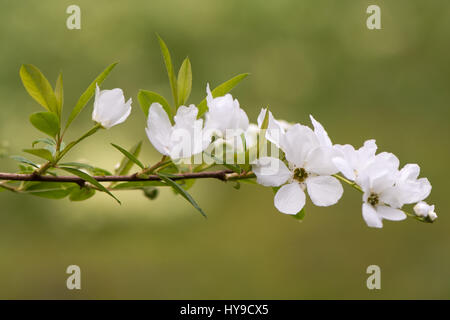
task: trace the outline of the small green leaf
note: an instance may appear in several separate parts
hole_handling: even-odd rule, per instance
[[[62,111],[64,99],[63,88],[63,82],[62,73],[60,73],[57,79],[55,87],[55,95],[57,104],[58,114],[60,116]]]
[[[89,187],[83,186],[85,187],[80,188],[76,188],[70,193],[69,200],[72,201],[83,201],[88,199],[94,196],[95,194],[95,190]]]
[[[175,105],[178,101],[177,92],[177,81],[175,76],[173,67],[171,57],[169,50],[167,46],[160,36],[157,34],[158,39],[163,57],[165,64],[169,80],[170,83]]]
[[[159,194],[159,190],[157,188],[151,187],[146,187],[148,188],[143,188],[143,190],[144,196],[151,200],[155,200],[158,196]]]
[[[168,115],[170,120],[172,121],[173,119],[173,113],[171,108],[169,104],[165,98],[158,94],[153,92],[144,90],[140,90],[138,94],[138,100],[141,107],[147,119],[149,111],[149,109],[152,103],[157,103],[161,104],[161,105]]]
[[[222,96],[226,94],[230,91],[240,82],[249,75],[248,73],[244,73],[236,76],[220,85],[213,90],[212,91],[213,98]],[[198,113],[198,117],[201,117],[208,109],[206,98],[205,98],[197,106],[199,111]]]
[[[266,109],[265,116],[263,120],[263,122],[261,126],[261,130],[266,130],[268,129],[269,121],[269,108],[267,107]]]
[[[30,121],[33,126],[37,129],[45,133],[54,138],[58,134],[60,129],[58,116],[53,113],[49,112],[38,112],[40,113],[35,113],[30,116]]]
[[[39,165],[21,156],[11,156],[11,158],[18,162],[25,164],[31,165],[32,166],[36,168],[39,168]]]
[[[94,178],[87,174],[77,169],[72,168],[68,167],[60,167],[60,169],[64,170],[72,174],[77,176],[86,181],[90,183],[109,195],[113,198],[120,204],[122,203],[112,194],[112,193],[96,180]]]
[[[20,72],[20,76],[22,80],[24,86],[30,96],[42,106],[50,112],[52,112],[59,116],[56,97],[52,87],[48,81],[38,68],[30,64],[26,64],[21,66]]]
[[[96,89],[96,85],[100,86],[112,70],[118,63],[116,62],[107,67],[89,86],[81,96],[75,106],[70,115],[66,125],[66,130],[73,121],[79,114],[84,108],[94,94]]]
[[[121,147],[117,145],[112,143],[111,145],[118,150],[126,157],[131,161],[133,162],[137,165],[142,169],[146,168],[145,167],[135,156],[126,150]]]
[[[41,139],[37,139],[32,142],[32,147],[34,148],[38,143],[42,143],[47,145],[50,146],[56,146],[56,142],[53,140],[49,138],[39,138]]]
[[[297,220],[303,221],[302,220],[304,219],[305,215],[305,209],[303,208],[302,210],[295,215],[292,216]]]
[[[120,183],[111,188],[114,190],[135,190],[142,189],[146,187],[163,186],[167,186],[167,184],[163,182],[159,181],[133,181],[131,182],[126,182]]]
[[[100,168],[92,166],[87,164],[75,162],[70,162],[66,163],[62,163],[61,166],[72,167],[74,167],[78,169],[84,169],[90,172],[92,175],[97,176],[110,176],[113,174],[112,173],[105,169]]]
[[[241,174],[242,172],[242,168],[238,165],[233,164],[229,164],[225,163],[226,162],[222,160],[213,155],[209,154],[205,152],[204,155],[211,158],[211,159],[215,161],[216,164],[222,165],[226,168],[235,172],[236,173]]]
[[[29,194],[50,199],[61,199],[66,197],[73,189],[78,187],[76,185],[69,183],[45,182],[27,182],[26,186],[23,192]]]
[[[189,97],[191,92],[192,86],[192,73],[191,64],[189,58],[186,58],[183,62],[180,68],[178,73],[177,84],[177,90],[178,100],[177,107],[185,104]]]
[[[25,152],[36,156],[51,162],[53,159],[52,153],[49,150],[45,149],[24,149],[23,151]]]
[[[182,196],[189,202],[206,218],[206,214],[203,211],[191,196],[188,192],[184,190],[181,186],[174,181],[170,179],[167,175],[161,173],[157,173],[158,176],[165,182],[169,185]]]
[[[133,165],[133,164],[132,160],[131,162],[128,157],[124,156],[118,168],[115,170],[116,174],[120,175],[124,175],[128,174],[131,169]],[[142,141],[133,146],[129,151],[129,153],[136,157],[138,157],[140,153],[142,145]]]

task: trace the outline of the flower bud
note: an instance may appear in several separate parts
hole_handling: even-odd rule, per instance
[[[437,219],[437,215],[434,211],[435,207],[434,205],[429,205],[425,202],[423,201],[419,201],[414,207],[414,211],[417,216],[427,218],[427,220],[431,221],[431,222]]]
[[[131,97],[125,104],[125,100],[122,89],[118,88],[110,90],[100,90],[97,84],[93,113],[91,118],[96,122],[100,124],[105,128],[108,129],[114,126],[123,122],[127,119],[131,112],[131,105],[132,101]]]

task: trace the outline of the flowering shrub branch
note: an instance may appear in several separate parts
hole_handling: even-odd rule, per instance
[[[313,128],[276,119],[268,108],[263,108],[254,124],[250,122],[246,113],[229,92],[249,74],[240,74],[211,90],[206,84],[206,97],[200,103],[187,105],[192,87],[192,69],[189,59],[185,58],[176,76],[168,48],[162,39],[158,37],[173,97],[173,104],[157,93],[140,89],[137,99],[147,120],[145,131],[150,142],[163,157],[153,165],[147,165],[139,159],[142,141],[128,149],[111,144],[123,157],[113,172],[84,163],[74,162],[62,162],[73,148],[100,130],[112,128],[126,121],[132,110],[133,99],[126,100],[122,89],[100,90],[101,85],[117,63],[111,64],[91,83],[76,103],[64,125],[62,121],[64,98],[62,73],[58,77],[54,89],[39,69],[31,65],[22,65],[20,74],[25,90],[47,111],[31,114],[30,123],[48,137],[32,141],[32,148],[22,150],[42,160],[40,164],[21,156],[12,156],[19,164],[19,173],[0,173],[0,189],[54,199],[68,198],[72,201],[88,200],[98,192],[104,192],[120,203],[113,192],[123,190],[141,190],[148,199],[156,199],[160,187],[169,187],[192,204],[202,215],[207,216],[187,191],[197,179],[211,178],[233,183],[237,190],[242,183],[258,184],[274,189],[274,205],[279,211],[300,220],[304,219],[307,196],[315,206],[331,206],[339,201],[344,192],[342,182],[362,193],[362,216],[369,227],[382,228],[383,220],[400,221],[409,216],[423,222],[433,222],[437,217],[433,206],[423,202],[431,192],[431,185],[427,178],[419,178],[420,168],[415,164],[408,164],[400,169],[398,158],[390,152],[377,153],[376,140],[367,140],[359,150],[350,145],[333,144],[322,124],[310,116]],[[79,138],[66,144],[64,138],[71,124],[84,109],[93,96],[94,100],[92,116],[94,126]],[[414,205],[410,214],[404,207],[408,205]],[[132,174],[133,166],[139,169]]]

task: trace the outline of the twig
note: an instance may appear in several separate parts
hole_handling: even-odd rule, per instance
[[[53,182],[70,182],[79,184],[84,182],[84,180],[76,176],[54,176],[48,175],[26,174],[0,173],[0,180],[13,181],[30,181]],[[215,171],[190,173],[175,174],[169,177],[173,180],[201,179],[212,178],[227,181],[229,173],[230,174],[234,172],[231,170],[223,170],[219,171]],[[139,177],[133,174],[134,175],[129,175],[121,176],[117,175],[113,176],[93,176],[93,178],[99,182],[120,182],[143,181],[161,181],[160,177],[156,175],[151,175],[147,177]]]

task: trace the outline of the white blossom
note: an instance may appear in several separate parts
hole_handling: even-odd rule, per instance
[[[275,207],[281,212],[287,214],[297,214],[304,207],[306,199],[305,192],[306,189],[313,203],[318,206],[329,206],[335,204],[342,197],[343,189],[340,183],[336,178],[331,176],[339,171],[331,160],[334,154],[328,135],[321,125],[314,120],[315,131],[313,132],[309,127],[298,124],[292,125],[280,139],[280,148],[284,151],[288,166],[278,159],[271,157],[262,157],[253,164],[253,171],[257,177],[257,182],[265,186],[281,187],[276,193],[274,201]]]
[[[352,146],[348,144],[346,145],[334,145],[334,147],[337,152],[337,156],[332,159],[333,162],[339,170],[346,178],[350,180],[355,181],[358,173],[363,171],[365,167],[369,164],[375,159],[375,155],[377,147],[375,140],[367,140],[362,147],[357,150]]]
[[[285,134],[285,129],[284,129],[286,125],[275,119],[271,111],[269,111],[268,118],[268,124],[266,130],[265,138],[272,143],[279,147],[279,143],[281,136]],[[267,110],[267,108],[262,108],[260,113],[257,118],[258,128],[261,129],[266,116]]]
[[[248,117],[244,110],[240,108],[238,100],[233,98],[231,94],[227,94],[224,96],[213,98],[209,85],[207,84],[207,98],[208,111],[205,115],[205,130],[212,136],[214,135],[225,140],[240,135],[246,131],[249,125]]]
[[[427,217],[432,221],[433,221],[437,218],[437,214],[435,212],[435,206],[433,205],[429,205],[425,202],[423,201],[419,201],[414,207],[414,211],[417,216],[425,218]]]
[[[124,98],[123,91],[119,88],[108,90],[101,90],[96,84],[96,89],[94,107],[92,118],[94,121],[100,124],[105,128],[108,129],[118,124],[123,123],[127,119],[131,112],[131,105],[132,101],[131,97],[126,103]]]
[[[173,159],[177,159],[186,158],[201,152],[207,147],[207,143],[204,138],[202,130],[203,122],[202,118],[197,120],[198,109],[195,105],[185,106],[180,106],[174,118],[175,125],[171,124],[169,117],[163,107],[158,103],[154,103],[149,107],[149,112],[146,131],[148,138],[153,145],[161,154],[169,156]]]

